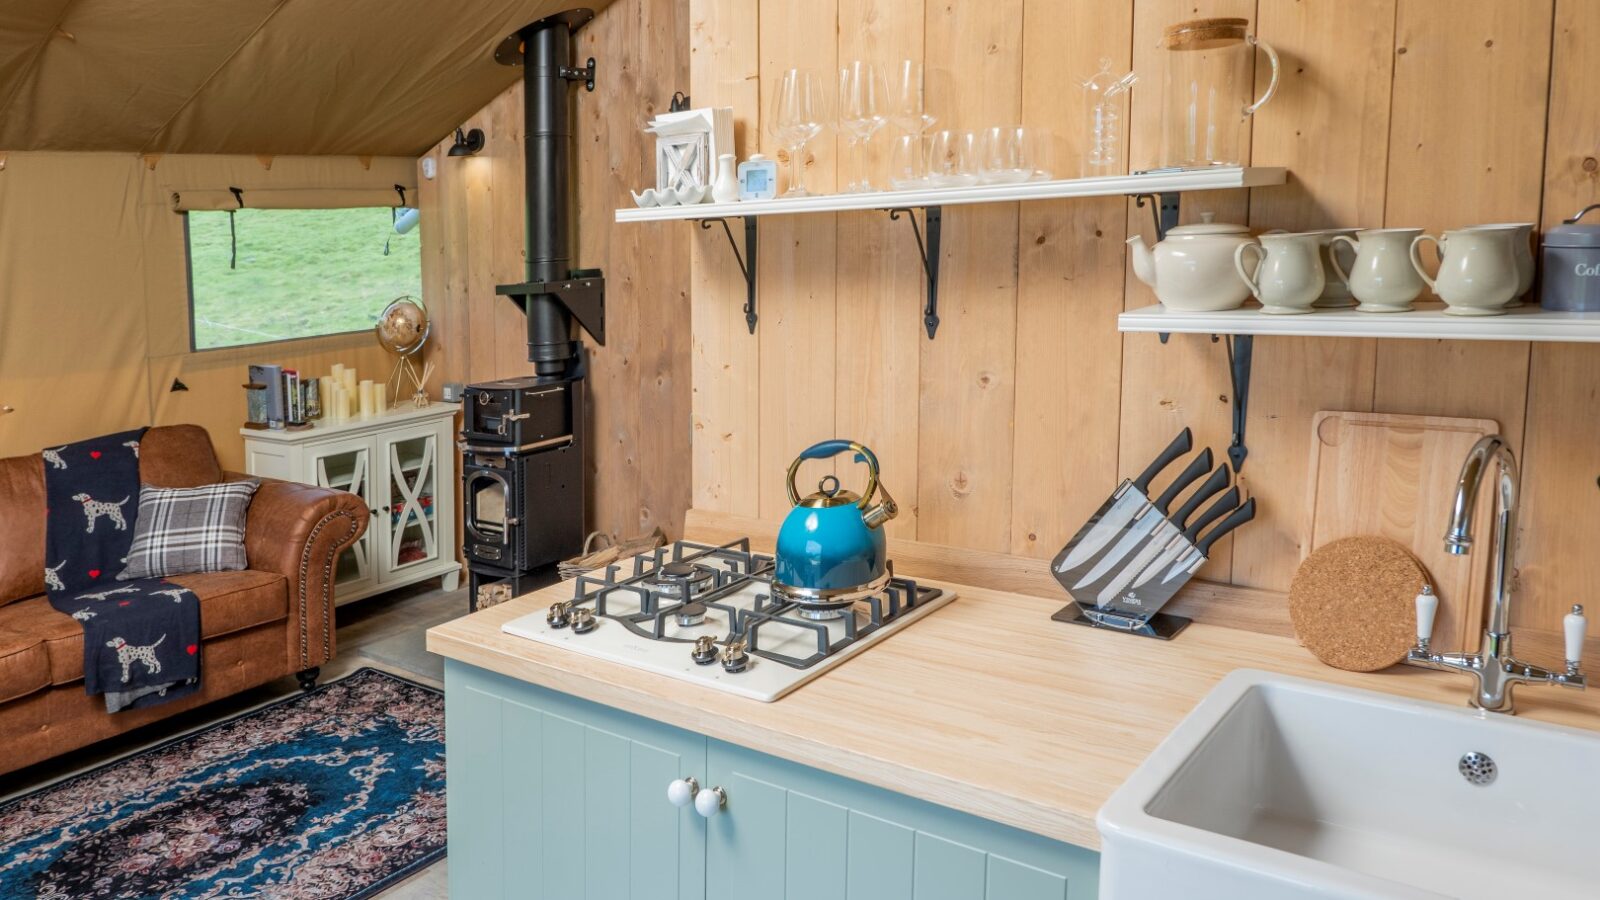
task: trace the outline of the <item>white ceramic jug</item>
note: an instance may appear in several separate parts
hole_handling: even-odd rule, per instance
[[[1321,236],[1315,233],[1271,233],[1261,235],[1259,244],[1240,244],[1234,252],[1234,261],[1237,273],[1252,293],[1263,305],[1262,312],[1270,314],[1304,314],[1312,311],[1312,305],[1322,294],[1325,284],[1321,250]],[[1246,267],[1245,255],[1252,252],[1261,257],[1252,274]]]
[[[1347,285],[1351,293],[1359,302],[1358,311],[1381,313],[1408,311],[1423,289],[1424,281],[1409,257],[1412,242],[1423,232],[1416,228],[1390,228],[1360,231],[1357,237],[1336,236],[1330,247],[1330,258],[1337,277]],[[1355,250],[1355,260],[1347,271],[1332,253],[1342,244]]]
[[[1445,232],[1439,239],[1426,234],[1418,235],[1411,244],[1410,255],[1414,267],[1433,290],[1447,305],[1446,314],[1480,316],[1505,314],[1505,304],[1515,297],[1518,280],[1512,243],[1513,231],[1508,229],[1460,229]],[[1441,260],[1437,278],[1429,278],[1418,253],[1421,243],[1433,241],[1438,248]]]
[[[1513,232],[1513,250],[1518,278],[1518,282],[1515,296],[1506,305],[1508,309],[1523,306],[1523,299],[1532,286],[1536,272],[1536,265],[1532,250],[1532,234],[1535,223],[1497,223],[1473,226],[1468,230],[1487,229],[1505,229]]]

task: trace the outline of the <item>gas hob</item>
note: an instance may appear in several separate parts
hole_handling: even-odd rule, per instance
[[[503,624],[503,632],[762,701],[773,701],[875,642],[955,598],[953,592],[894,577],[885,590],[842,609],[815,608],[772,594],[773,557],[752,552],[747,538],[719,546],[682,541],[581,576],[573,581],[573,598]]]

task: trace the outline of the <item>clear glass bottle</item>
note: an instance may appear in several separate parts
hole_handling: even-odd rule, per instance
[[[1103,57],[1099,60],[1100,70],[1083,84],[1086,142],[1080,173],[1084,177],[1092,177],[1123,174],[1123,127],[1128,89],[1138,80],[1134,72],[1129,72],[1120,77],[1113,75],[1111,58]]]

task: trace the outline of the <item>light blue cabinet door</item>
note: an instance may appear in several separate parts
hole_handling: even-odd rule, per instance
[[[450,894],[454,897],[548,900],[698,900],[704,896],[705,822],[689,808],[675,808],[665,798],[669,782],[690,775],[705,783],[706,738],[447,660],[446,665],[447,762]]]
[[[920,900],[1092,900],[1097,893],[1098,854],[725,743],[709,741],[707,785],[722,786],[728,799],[722,813],[710,820],[707,835],[707,895],[710,900]]]

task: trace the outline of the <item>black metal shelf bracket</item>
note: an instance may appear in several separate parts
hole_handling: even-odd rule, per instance
[[[698,219],[701,228],[710,230],[713,223],[721,224],[746,283],[747,297],[743,310],[749,333],[754,335],[757,323],[757,274],[758,232],[756,217],[743,217],[745,238],[745,249],[742,254],[726,218]]]
[[[1139,208],[1144,208],[1148,202],[1151,206],[1157,241],[1164,240],[1168,230],[1177,226],[1179,222],[1181,194],[1176,192],[1169,192],[1157,194],[1134,194],[1135,205]]]
[[[1158,242],[1165,239],[1167,231],[1178,225],[1181,208],[1181,194],[1176,192],[1157,194],[1134,194],[1135,206],[1142,209],[1147,203],[1151,206],[1153,222]],[[1161,343],[1166,344],[1170,337],[1170,333],[1160,332],[1158,336]]]
[[[922,262],[927,281],[927,297],[923,315],[923,322],[930,340],[934,339],[940,321],[938,315],[938,290],[942,227],[942,206],[923,207],[925,228],[919,228],[913,209],[906,207],[887,209],[891,221],[896,221],[904,213],[910,222]]]
[[[1245,439],[1247,412],[1253,361],[1253,335],[1228,335],[1223,337],[1226,344],[1230,372],[1232,407],[1232,439],[1228,452],[1230,462],[1235,473],[1240,472],[1248,453]]]
[[[1232,437],[1227,453],[1234,473],[1240,472],[1249,453],[1246,441],[1246,430],[1248,406],[1253,364],[1253,335],[1213,335],[1211,339],[1213,344],[1224,343],[1229,363]]]

